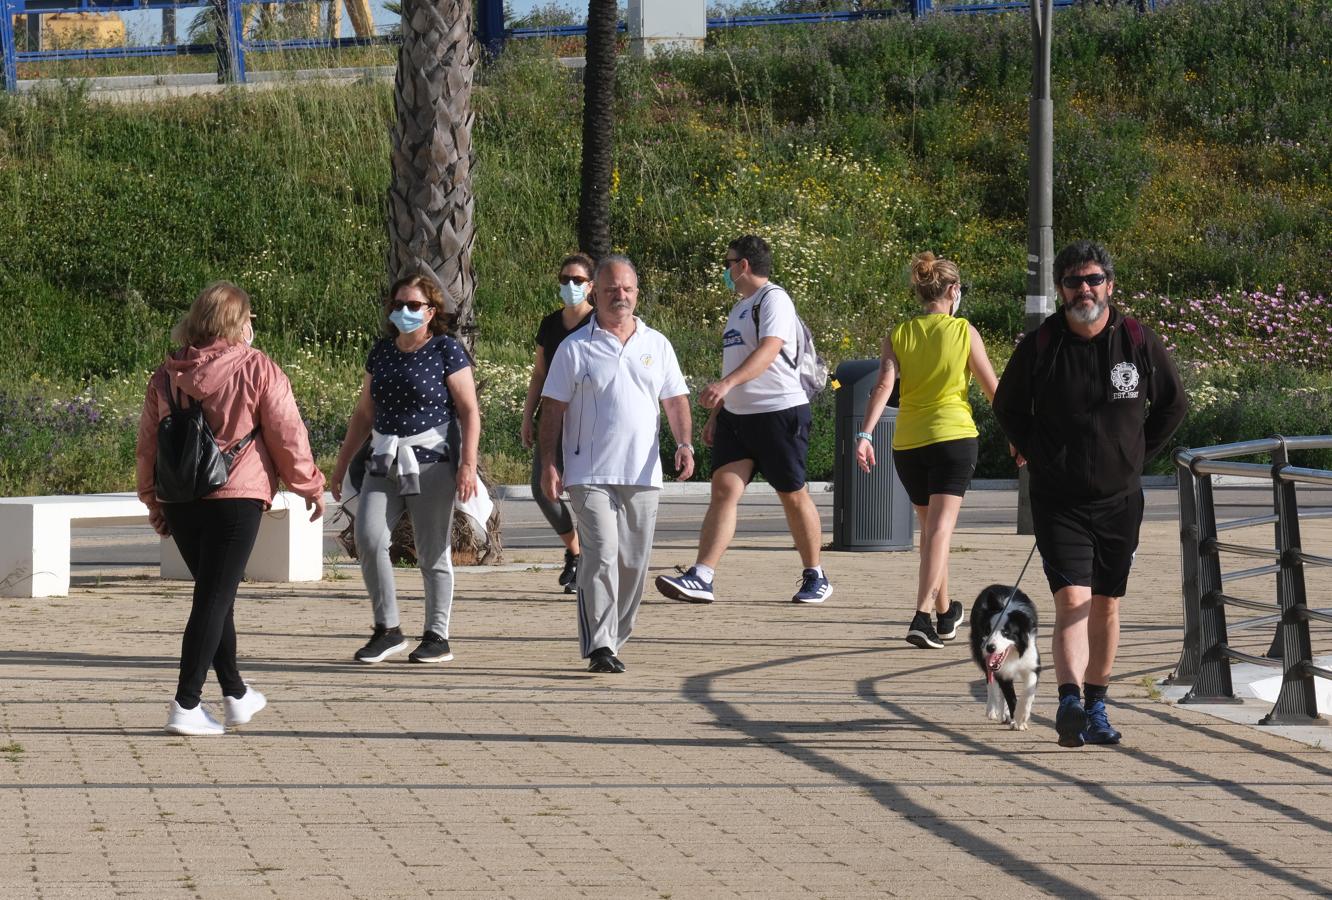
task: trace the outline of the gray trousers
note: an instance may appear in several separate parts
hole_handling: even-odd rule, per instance
[[[659,488],[617,485],[572,485],[568,489],[576,514],[581,553],[577,576],[580,653],[586,659],[595,648],[608,647],[618,655],[633,629],[646,581],[660,493]]]
[[[355,524],[355,536],[363,576],[373,607],[375,624],[391,628],[400,625],[394,570],[389,555],[391,532],[406,511],[411,516],[419,565],[424,581],[425,629],[448,639],[454,580],[451,558],[451,527],[456,487],[456,469],[451,461],[422,464],[420,471],[420,494],[403,497],[397,492],[397,478],[366,475],[362,484]]]
[[[539,444],[533,450],[533,462],[530,483],[532,495],[540,510],[557,535],[564,535],[574,530],[574,523],[567,504],[561,498],[552,501],[547,498],[542,487],[543,465]],[[557,471],[563,473],[562,437],[557,440],[555,452]]]

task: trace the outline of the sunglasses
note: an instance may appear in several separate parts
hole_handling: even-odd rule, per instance
[[[394,300],[389,303],[391,309],[395,311],[401,310],[405,308],[413,312],[417,312],[430,306],[429,301],[412,301]]]
[[[741,261],[742,257],[731,257],[727,256],[723,260],[726,267],[730,268],[729,267]]]
[[[1065,276],[1061,279],[1061,283],[1064,288],[1070,290],[1075,290],[1080,288],[1084,284],[1093,287],[1099,286],[1106,282],[1107,276],[1103,273],[1096,273],[1085,275],[1069,275]]]
[[[590,279],[585,277],[580,276],[560,275],[558,278],[559,284],[563,285],[568,284],[583,285],[589,283]]]

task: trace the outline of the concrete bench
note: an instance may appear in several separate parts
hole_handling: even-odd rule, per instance
[[[0,498],[0,596],[30,598],[68,595],[70,582],[71,528],[93,525],[135,525],[148,523],[147,507],[132,493]],[[322,520],[311,522],[303,499],[294,493],[280,492],[262,519],[256,543],[245,573],[248,580],[265,582],[318,581],[323,577],[323,545]],[[187,580],[191,577],[172,539],[161,541],[161,577]]]

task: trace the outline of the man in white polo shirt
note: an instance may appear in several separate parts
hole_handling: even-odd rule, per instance
[[[723,335],[722,378],[706,387],[699,395],[699,403],[712,412],[703,430],[703,441],[712,448],[711,498],[701,531],[695,564],[677,576],[658,575],[655,586],[666,597],[692,603],[713,603],[715,570],[735,533],[738,504],[754,474],[761,473],[778,494],[803,567],[799,586],[791,599],[796,603],[821,604],[834,590],[820,565],[821,521],[805,480],[812,410],[797,368],[801,326],[792,300],[785,290],[770,281],[772,254],[769,245],[757,235],[745,235],[730,242],[724,259],[726,287],[741,297],[730,312]]]
[[[575,510],[582,554],[577,575],[580,651],[592,673],[619,673],[626,669],[618,654],[632,632],[645,584],[662,483],[658,404],[664,409],[677,446],[675,461],[678,480],[688,480],[694,469],[691,416],[686,385],[670,341],[635,316],[638,292],[637,272],[626,257],[615,255],[602,259],[593,276],[593,320],[560,343],[544,383],[540,436],[543,465],[542,487],[552,501],[567,487]],[[555,464],[554,453],[562,435],[563,476]]]

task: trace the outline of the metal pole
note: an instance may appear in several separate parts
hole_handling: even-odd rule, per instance
[[[177,11],[175,7],[162,8],[161,15],[161,36],[160,43],[165,46],[174,46],[177,42]]]
[[[17,79],[16,54],[17,50],[14,26],[14,10],[11,0],[0,0],[0,88],[10,92],[18,89]]]
[[[1199,549],[1200,528],[1197,507],[1196,478],[1188,462],[1180,460],[1181,449],[1175,456],[1176,464],[1181,550],[1181,563],[1184,637],[1181,655],[1174,671],[1166,682],[1175,685],[1192,685],[1201,661],[1200,639],[1201,591],[1199,583],[1201,564]]]
[[[1314,676],[1307,668],[1313,663],[1306,589],[1301,552],[1297,484],[1280,479],[1280,471],[1289,465],[1289,453],[1284,437],[1280,447],[1273,455],[1273,481],[1277,507],[1277,548],[1281,553],[1277,589],[1281,618],[1274,645],[1283,661],[1283,681],[1273,709],[1259,721],[1259,725],[1329,725],[1328,719],[1318,714]]]
[[[1031,96],[1029,110],[1029,165],[1027,277],[1024,331],[1033,332],[1053,310],[1054,288],[1052,270],[1053,256],[1053,103],[1051,97],[1051,54],[1052,0],[1031,0],[1033,64]],[[1018,534],[1033,534],[1028,476],[1024,466],[1019,472]]]
[[[480,0],[477,23],[478,39],[490,57],[497,57],[502,51],[505,43],[504,0]]]
[[[26,34],[26,51],[31,52],[38,52],[43,50],[43,39],[41,15],[36,12],[29,10],[25,16]]]

